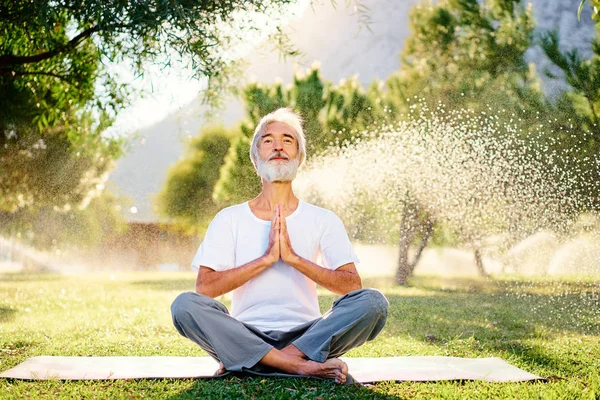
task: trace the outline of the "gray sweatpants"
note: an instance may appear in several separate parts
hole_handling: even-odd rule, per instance
[[[382,293],[374,289],[360,289],[342,296],[333,303],[332,308],[321,317],[301,325],[289,331],[261,331],[255,327],[237,320],[231,316],[225,306],[212,298],[192,292],[182,293],[176,298],[171,307],[173,322],[179,333],[197,344],[214,358],[222,363],[228,371],[240,371],[254,367],[272,348],[283,349],[291,343],[313,361],[322,362],[330,358],[338,357],[355,347],[375,338],[385,325],[389,303]]]

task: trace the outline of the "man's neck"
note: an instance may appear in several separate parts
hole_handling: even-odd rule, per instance
[[[274,211],[276,204],[282,205],[283,209],[292,210],[296,209],[299,201],[293,192],[292,186],[292,182],[269,182],[263,179],[262,191],[254,200],[256,204],[260,204],[261,208],[267,208]]]

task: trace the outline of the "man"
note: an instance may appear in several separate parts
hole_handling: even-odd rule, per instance
[[[223,209],[214,218],[193,261],[198,270],[196,293],[190,292],[178,295],[171,308],[174,324],[180,334],[192,340],[221,363],[217,375],[227,371],[264,370],[328,378],[340,383],[345,382],[348,372],[347,364],[337,358],[351,349],[375,338],[386,323],[388,300],[377,290],[363,288],[354,263],[358,261],[341,220],[332,212],[301,201],[293,194],[292,181],[305,158],[306,148],[300,117],[289,109],[281,108],[265,116],[255,130],[250,153],[252,161],[262,180],[262,192],[255,198],[245,203]],[[326,314],[321,317],[316,291],[317,284],[341,296]],[[231,316],[225,306],[213,299],[233,290]],[[319,254],[323,265],[316,264]]]

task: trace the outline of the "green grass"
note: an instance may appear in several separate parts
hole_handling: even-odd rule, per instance
[[[514,365],[541,376],[552,377],[548,382],[524,383],[449,382],[433,383],[381,383],[368,387],[347,387],[312,379],[229,378],[221,380],[136,380],[66,382],[56,381],[30,382],[0,378],[0,398],[86,398],[113,399],[158,398],[165,399],[218,398],[414,398],[469,398],[600,399],[600,284],[591,278],[584,281],[522,280],[501,277],[496,280],[421,278],[411,280],[411,288],[395,287],[381,281],[367,281],[365,286],[377,285],[385,292],[391,303],[387,326],[378,338],[351,352],[348,356],[438,355],[469,357],[501,357]],[[11,273],[0,274],[0,370],[11,368],[29,357],[41,355],[108,356],[112,355],[145,356],[152,355],[197,356],[206,355],[192,343],[178,335],[170,322],[169,304],[180,292],[193,289],[194,273],[116,273],[113,280],[107,272],[76,276]],[[323,292],[320,298],[322,309],[328,308],[335,297]]]

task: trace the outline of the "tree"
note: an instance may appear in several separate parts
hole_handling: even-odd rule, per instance
[[[524,53],[532,44],[533,22],[530,9],[523,7],[520,0],[492,0],[481,4],[476,0],[443,0],[435,3],[423,2],[413,8],[410,18],[411,35],[407,40],[401,57],[402,63],[399,71],[391,75],[386,81],[388,98],[400,112],[408,116],[415,107],[424,107],[435,111],[440,103],[447,111],[464,109],[471,110],[476,114],[493,110],[502,110],[501,118],[518,120],[518,125],[526,128],[539,122],[539,111],[547,113],[548,108],[535,73],[525,62]],[[434,217],[422,204],[416,203],[411,193],[406,192],[407,197],[402,201],[404,213],[401,218],[397,282],[404,285],[418,261],[418,256],[433,231]],[[415,259],[409,262],[408,253],[409,245],[419,241],[419,250]],[[476,260],[481,261],[481,251],[475,246]]]
[[[411,35],[407,40],[401,56],[402,61],[400,70],[389,77],[386,82],[389,94],[401,111],[406,113],[416,97],[421,98],[433,111],[440,102],[451,109],[471,109],[484,112],[490,104],[517,114],[521,118],[538,110],[538,104],[544,104],[544,99],[536,75],[525,62],[524,53],[532,44],[533,21],[530,9],[523,6],[520,0],[493,0],[481,4],[476,0],[444,0],[436,3],[424,2],[414,7],[410,16]]]
[[[33,3],[9,2],[0,6],[0,29],[4,32],[0,38],[0,135],[0,210],[12,212],[24,207],[56,206],[60,208],[86,205],[100,190],[114,159],[122,153],[122,140],[103,138],[101,132],[110,122],[107,113],[101,110],[93,111],[90,106],[95,97],[95,82],[101,76],[96,46],[90,41],[81,43],[72,50],[59,51],[60,43],[66,40],[69,20],[65,14],[57,18],[52,29],[39,21],[39,17],[31,13],[36,10]],[[118,88],[113,86],[112,99],[115,106],[121,99]]]
[[[559,94],[555,107],[570,117],[553,121],[554,131],[560,133],[548,140],[550,146],[555,149],[560,149],[569,154],[570,162],[562,167],[572,172],[573,179],[577,181],[576,189],[586,200],[581,202],[581,211],[600,211],[600,77],[600,25],[596,24],[598,33],[592,44],[592,54],[590,59],[586,60],[582,59],[576,49],[566,52],[561,51],[557,32],[548,32],[541,37],[541,46],[548,58],[561,70],[570,89]],[[557,77],[546,71],[552,77]]]
[[[255,171],[249,155],[251,143],[250,138],[244,135],[240,135],[235,140],[224,159],[218,180],[215,185],[213,192],[204,194],[210,196],[222,207],[243,202],[257,195],[261,189],[261,181]]]
[[[156,2],[119,0],[108,3],[98,0],[73,1],[69,0],[0,0],[0,133],[0,211],[22,215],[20,211],[84,209],[104,188],[104,183],[114,162],[124,151],[125,140],[103,136],[104,130],[128,101],[128,89],[108,73],[104,65],[106,61],[125,62],[141,75],[146,62],[168,65],[177,57],[189,63],[198,76],[208,78],[207,96],[214,100],[219,88],[227,87],[232,56],[226,51],[234,49],[244,36],[264,24],[254,17],[240,21],[240,12],[255,16],[283,10],[290,2],[286,0],[193,1],[183,0]],[[282,51],[291,51],[282,39]],[[277,27],[277,18],[271,18],[272,26]],[[283,36],[280,29],[270,36]]]
[[[258,23],[246,21],[241,25],[236,16],[241,11],[254,15],[281,10],[288,4],[288,0],[263,1],[201,2],[187,0],[163,2],[128,1],[120,0],[109,3],[97,0],[75,1],[2,0],[0,4],[0,81],[0,154],[4,176],[20,172],[7,164],[8,152],[30,151],[33,143],[56,140],[70,143],[68,150],[75,155],[93,154],[107,162],[117,157],[124,142],[100,136],[102,131],[127,101],[127,91],[103,66],[104,61],[127,62],[139,73],[143,73],[144,62],[162,63],[167,66],[175,56],[187,60],[200,77],[208,77],[210,82],[208,93],[219,83],[225,84],[231,56],[224,53],[244,34],[255,28]],[[16,197],[31,199],[28,206],[54,203],[62,208],[62,197],[70,195],[67,188],[59,197],[40,197],[40,193],[22,183],[17,187],[10,186],[11,181],[2,180],[0,184],[3,196],[0,200],[0,209],[13,210],[20,205],[9,199]],[[91,149],[92,142],[100,147]]]
[[[188,144],[186,154],[168,170],[165,184],[155,199],[155,204],[159,215],[168,219],[181,229],[189,233],[202,233],[218,209],[212,198],[214,186],[219,177],[224,158],[229,149],[232,138],[241,134],[232,132],[220,126],[205,127],[199,136],[192,139]]]
[[[15,81],[27,75],[55,77],[63,81],[72,81],[80,74],[87,76],[94,71],[93,65],[106,58],[117,61],[128,59],[138,72],[142,72],[144,61],[159,62],[169,66],[174,55],[186,56],[199,77],[208,77],[214,83],[223,80],[232,56],[225,53],[237,44],[249,33],[260,27],[259,23],[247,18],[242,22],[238,14],[242,12],[255,16],[280,12],[289,4],[289,0],[224,1],[208,1],[200,2],[189,0],[154,2],[117,0],[108,4],[100,0],[70,1],[26,0],[10,1],[6,0],[0,3],[0,12],[3,35],[0,63],[1,73]],[[84,64],[75,62],[83,55],[87,55],[92,63],[91,71],[86,71]],[[110,76],[104,75],[108,82],[114,83]],[[283,35],[279,29],[273,36]]]

